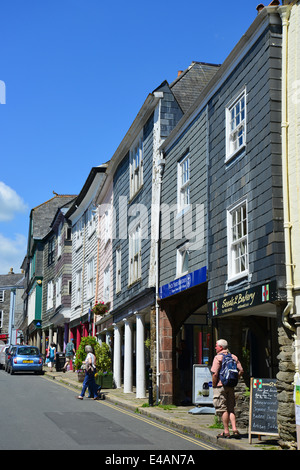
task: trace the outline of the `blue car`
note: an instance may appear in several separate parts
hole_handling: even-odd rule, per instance
[[[43,370],[43,361],[42,357],[38,348],[34,346],[20,345],[12,347],[11,355],[8,362],[7,370],[11,375],[17,372],[33,372],[42,374]]]

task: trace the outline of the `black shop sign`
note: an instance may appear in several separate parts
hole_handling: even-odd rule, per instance
[[[222,298],[215,301],[209,303],[209,313],[211,317],[220,316],[236,312],[256,306],[271,302],[276,300],[276,281],[271,281],[273,282],[268,283],[241,291],[236,293],[229,294]]]

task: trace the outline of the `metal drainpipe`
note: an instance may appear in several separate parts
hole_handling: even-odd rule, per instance
[[[156,404],[158,404],[160,400],[159,396],[160,384],[160,379],[159,356],[159,312],[160,308],[158,303],[159,293],[159,252],[160,230],[160,222],[161,218],[160,216],[161,194],[162,178],[165,162],[165,161],[162,157],[158,162],[158,203],[157,218],[157,222],[156,245],[156,251],[155,255],[156,267],[156,317],[156,377]]]
[[[282,121],[281,125],[282,129],[282,159],[283,181],[284,222],[285,255],[286,273],[287,305],[282,315],[282,324],[291,331],[296,331],[294,327],[288,322],[288,316],[294,312],[293,281],[291,243],[291,229],[292,225],[290,221],[290,208],[289,187],[288,164],[288,123],[287,100],[287,84],[288,62],[288,28],[289,24],[290,8],[286,6],[278,8],[282,22]]]

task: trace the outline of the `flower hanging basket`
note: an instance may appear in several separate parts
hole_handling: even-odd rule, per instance
[[[109,310],[109,305],[108,303],[100,302],[96,302],[95,306],[92,308],[92,312],[96,315],[105,315]]]

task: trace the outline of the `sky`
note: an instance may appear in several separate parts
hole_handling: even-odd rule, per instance
[[[147,2],[134,0],[109,2],[101,0],[1,0],[0,58],[0,274],[7,274],[12,267],[18,273],[26,253],[30,210],[53,197],[54,193],[75,195],[80,192],[92,167],[108,161],[119,145],[148,95],[166,79],[170,84],[177,76],[178,71],[186,69],[193,61],[221,64],[247,30],[257,15],[258,0],[221,1],[185,0],[154,0]]]

